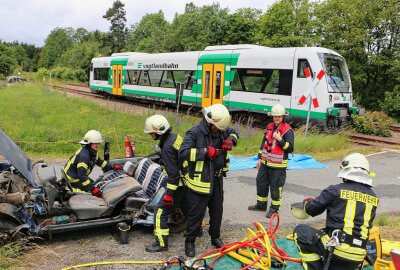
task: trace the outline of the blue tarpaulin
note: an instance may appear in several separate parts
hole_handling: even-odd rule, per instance
[[[312,156],[308,155],[293,154],[289,154],[289,158],[288,169],[293,170],[317,169],[322,169],[328,167],[323,164],[316,161]],[[257,154],[251,157],[246,157],[238,158],[230,155],[230,170],[239,170],[246,169],[255,168],[258,160]]]

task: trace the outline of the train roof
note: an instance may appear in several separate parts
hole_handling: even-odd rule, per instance
[[[92,62],[97,66],[109,67],[113,59],[126,59],[127,61],[126,66],[137,66],[137,64],[143,62],[148,63],[155,60],[159,63],[171,64],[179,62],[179,69],[191,69],[197,66],[197,61],[202,55],[219,54],[239,54],[237,65],[241,67],[268,66],[273,66],[277,68],[283,68],[293,65],[293,60],[295,52],[312,53],[328,53],[340,56],[339,54],[332,50],[321,47],[297,47],[275,48],[249,44],[240,44],[236,45],[226,45],[208,46],[202,51],[179,52],[159,53],[152,54],[148,53],[132,52],[115,53],[110,56],[93,58]]]

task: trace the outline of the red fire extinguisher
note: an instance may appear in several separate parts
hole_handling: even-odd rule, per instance
[[[132,157],[133,156],[133,152],[131,146],[130,140],[128,136],[126,136],[125,139],[125,157],[128,158]]]

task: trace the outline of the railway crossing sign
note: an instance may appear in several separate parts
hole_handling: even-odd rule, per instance
[[[326,72],[325,71],[321,69],[317,75],[316,78],[312,79],[310,70],[308,67],[304,69],[304,73],[307,79],[308,88],[304,94],[303,94],[299,100],[299,104],[302,106],[310,95],[310,100],[307,118],[305,132],[305,138],[307,138],[308,127],[309,123],[311,107],[311,100],[314,107],[314,108],[318,108],[319,106],[318,98],[317,97],[315,88],[319,83],[324,76]]]
[[[312,79],[310,70],[308,67],[304,69],[304,73],[308,81],[308,86],[306,91],[301,97],[299,100],[299,104],[302,106],[307,99],[311,94],[311,97],[314,108],[318,108],[319,106],[318,98],[317,97],[315,88],[319,83],[324,76],[325,75],[325,71],[324,70],[320,70],[315,79]]]

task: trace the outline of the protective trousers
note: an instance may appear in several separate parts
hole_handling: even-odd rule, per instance
[[[186,242],[195,242],[196,237],[198,236],[201,229],[201,224],[205,214],[207,206],[209,209],[210,223],[209,230],[209,234],[211,237],[211,239],[216,239],[220,237],[220,230],[222,221],[223,209],[223,177],[222,175],[214,178],[212,193],[208,195],[209,194],[201,194],[193,191],[188,188],[186,188],[188,202],[189,204],[187,223],[186,232]]]
[[[155,211],[154,228],[154,234],[158,243],[162,247],[168,245],[168,239],[169,233],[168,220],[170,216],[173,212],[176,207],[180,207],[186,217],[187,215],[188,204],[187,202],[185,190],[183,186],[179,186],[174,192],[173,201],[173,207],[168,207],[164,206],[162,196],[157,206],[157,210]]]
[[[324,269],[324,264],[323,257],[325,261],[328,256],[328,251],[325,247],[321,239],[323,239],[324,237],[319,238],[318,230],[307,225],[301,224],[295,228],[294,233],[294,239],[302,259],[302,265],[305,270],[320,270]],[[333,254],[332,258],[329,265],[329,270],[352,270],[356,269],[361,262],[357,262],[346,260],[337,256]],[[325,239],[328,236],[325,235]]]
[[[268,198],[269,190],[271,190],[271,207],[278,212],[282,204],[282,193],[283,187],[285,183],[286,177],[286,169],[278,168],[271,168],[262,163],[259,170],[256,178],[257,192],[257,204],[261,206],[267,206],[268,202]]]

